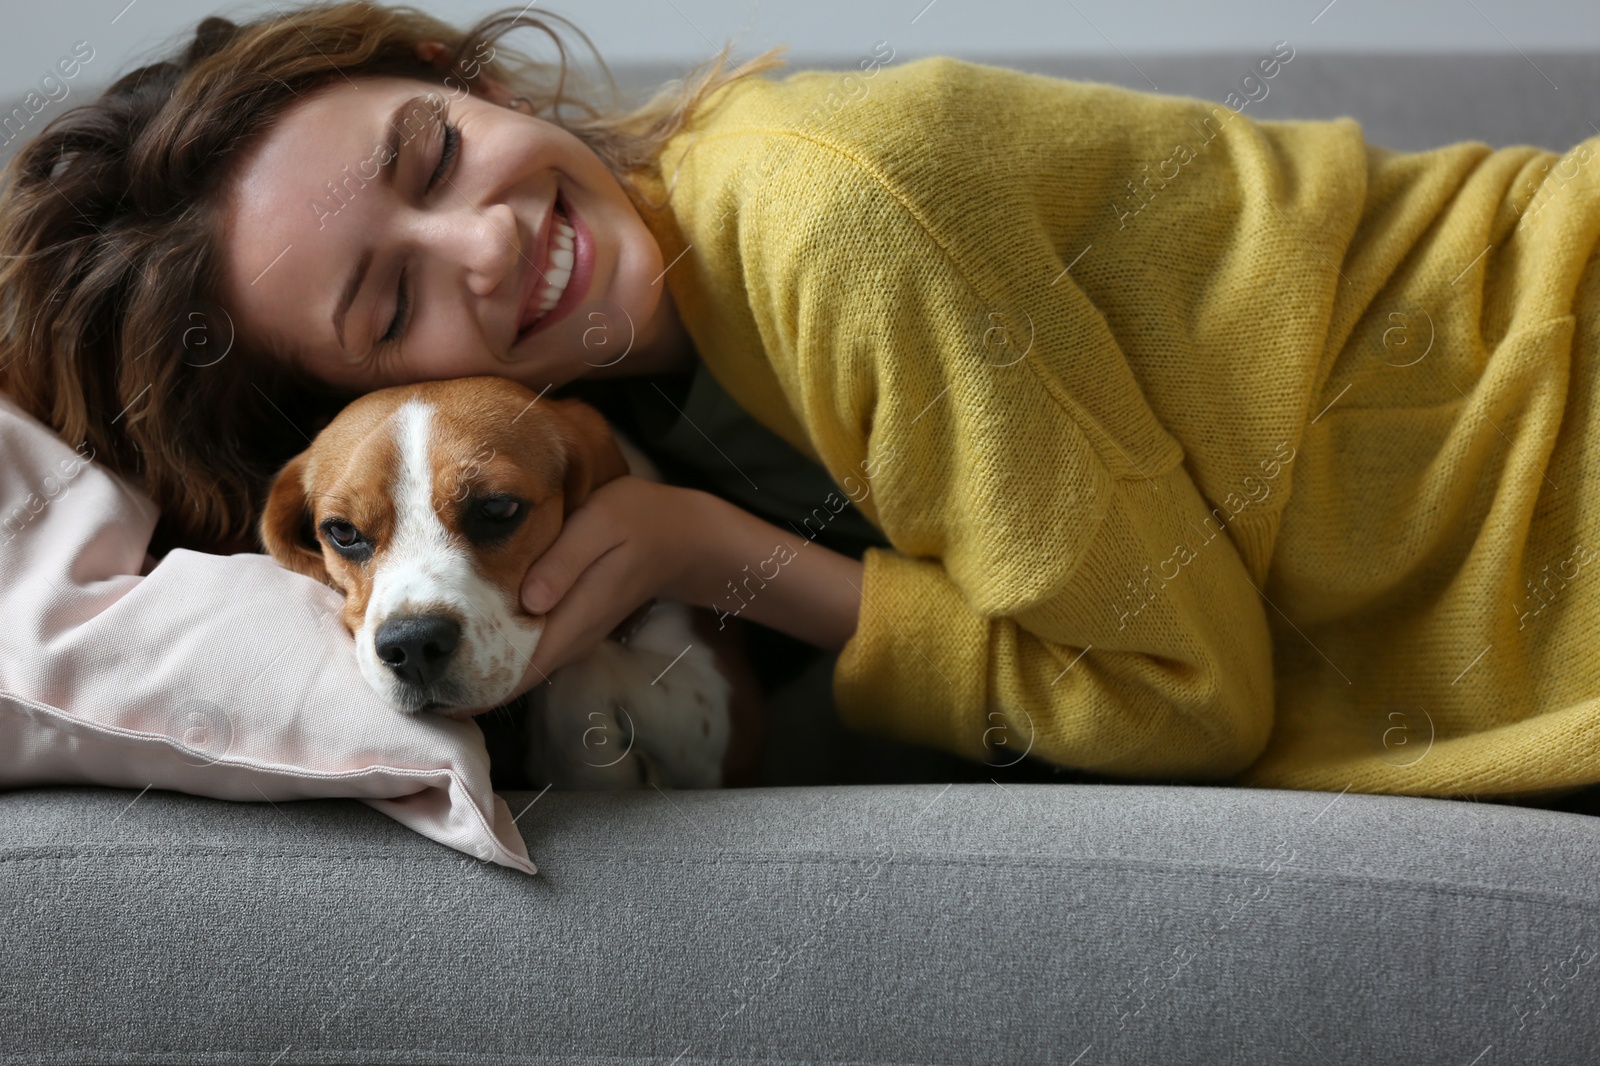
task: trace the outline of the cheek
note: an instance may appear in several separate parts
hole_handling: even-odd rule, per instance
[[[345,626],[354,635],[362,626],[370,594],[370,587],[363,577],[362,573],[342,559],[330,566],[330,577],[345,597],[342,615]]]
[[[504,367],[484,334],[494,328],[494,322],[478,320],[466,306],[460,291],[441,284],[438,297],[430,300],[432,306],[423,321],[416,321],[400,349],[386,358],[380,356],[376,364],[386,385],[404,384],[496,373]],[[419,298],[429,299],[430,293]]]
[[[494,361],[492,355],[476,336],[465,336],[470,332],[475,333],[468,323],[459,320],[442,329],[436,343],[430,343],[421,351],[407,359],[407,366],[414,370],[418,380],[440,380],[489,373]]]
[[[513,546],[496,551],[492,556],[479,557],[477,568],[486,583],[492,587],[504,590],[516,611],[525,612],[521,604],[521,590],[524,577],[532,560],[515,551]]]
[[[507,590],[520,607],[522,584],[529,568],[552,544],[561,529],[559,508],[547,507],[536,512],[502,545],[479,556],[476,566],[488,584]]]
[[[560,506],[553,499],[537,509],[513,539],[517,552],[529,565],[547,551],[559,535],[563,526],[563,518]]]

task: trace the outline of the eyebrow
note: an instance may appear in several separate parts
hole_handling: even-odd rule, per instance
[[[402,122],[414,109],[427,107],[427,96],[419,94],[402,102],[391,115],[387,123],[386,150],[385,162],[380,165],[378,177],[383,184],[392,186],[399,157]],[[344,326],[346,316],[360,290],[373,259],[373,251],[369,248],[361,253],[337,300],[330,319],[341,349],[345,349]]]

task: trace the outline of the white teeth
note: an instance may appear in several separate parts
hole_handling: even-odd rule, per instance
[[[539,293],[538,308],[540,317],[558,303],[571,276],[575,261],[575,232],[558,208],[554,215],[555,230],[553,235],[544,283]]]
[[[558,302],[570,278],[571,270],[552,267],[546,274],[546,282],[543,288],[539,303],[539,308],[541,312],[549,310]]]

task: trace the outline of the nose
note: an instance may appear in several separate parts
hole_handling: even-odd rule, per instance
[[[422,615],[390,619],[381,625],[374,636],[378,657],[405,682],[418,686],[427,685],[443,674],[459,642],[460,626],[454,619],[441,615]]]
[[[467,203],[451,214],[447,223],[435,227],[433,235],[436,250],[446,261],[458,264],[466,269],[468,286],[476,296],[492,295],[509,273],[514,276],[523,254],[516,217],[509,204],[499,203],[483,206]]]

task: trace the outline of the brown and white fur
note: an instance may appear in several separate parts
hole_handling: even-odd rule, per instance
[[[642,453],[616,435],[597,410],[579,401],[543,399],[518,383],[494,376],[420,383],[370,392],[350,403],[273,481],[258,530],[264,547],[280,564],[329,584],[345,595],[343,622],[353,635],[360,671],[379,696],[404,714],[496,707],[508,701],[539,641],[545,620],[522,609],[519,594],[526,570],[558,536],[565,517],[603,483],[628,473],[660,481],[659,473]],[[687,788],[749,783],[759,693],[735,643],[707,624],[708,612],[662,599],[621,640],[609,639],[538,686],[522,736],[525,775],[533,781],[570,789],[625,788],[651,783]]]

